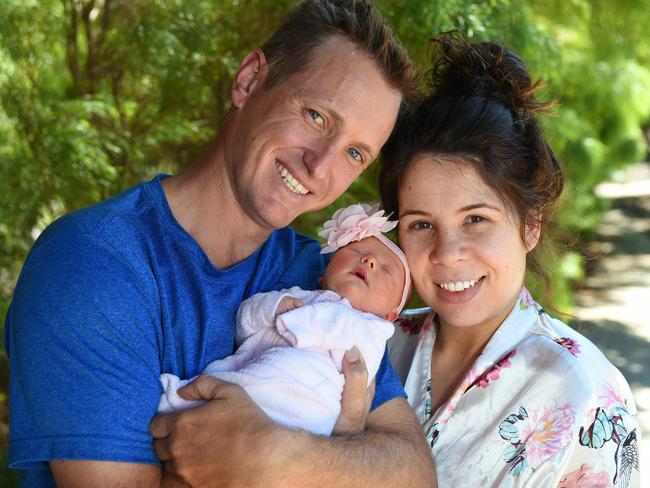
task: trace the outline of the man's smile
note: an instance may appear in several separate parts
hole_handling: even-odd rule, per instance
[[[284,166],[276,159],[276,166],[281,177],[285,184],[292,192],[303,195],[309,193],[309,190],[302,185],[288,170],[285,166]]]

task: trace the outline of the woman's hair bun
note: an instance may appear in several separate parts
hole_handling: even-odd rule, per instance
[[[534,92],[543,85],[540,81],[533,82],[521,58],[500,44],[487,42],[469,43],[462,38],[457,30],[439,34],[431,40],[433,46],[431,75],[430,82],[434,97],[464,97],[478,96],[497,100],[509,110],[522,116],[548,108],[552,104],[537,102]]]

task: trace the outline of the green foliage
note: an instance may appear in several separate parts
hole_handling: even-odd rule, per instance
[[[0,6],[0,249],[0,316],[4,317],[20,266],[39,231],[54,218],[107,197],[158,172],[177,172],[196,158],[228,112],[231,79],[246,51],[262,44],[294,2],[289,0],[2,0]],[[546,81],[543,97],[559,101],[551,115],[542,120],[548,137],[566,167],[568,180],[564,206],[558,213],[558,222],[571,233],[590,237],[605,206],[594,195],[594,186],[626,165],[642,158],[646,150],[641,128],[650,124],[650,38],[645,34],[650,20],[650,0],[541,0],[531,1],[499,0],[377,0],[378,6],[387,16],[420,67],[427,70],[429,51],[427,40],[442,30],[459,29],[473,40],[500,40],[520,54],[534,75]],[[560,249],[550,254],[555,292],[553,304],[569,308],[571,283],[581,279],[582,263],[577,254]],[[375,177],[372,168],[336,203],[324,211],[301,218],[296,226],[313,235],[335,208],[346,203],[377,199]],[[544,286],[533,280],[532,288]]]

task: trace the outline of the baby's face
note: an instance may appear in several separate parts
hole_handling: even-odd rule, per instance
[[[323,288],[333,291],[348,299],[351,305],[358,310],[369,312],[389,320],[394,320],[396,310],[400,302],[405,282],[405,270],[399,258],[385,245],[375,237],[371,237],[350,244],[338,250],[333,256],[325,272],[322,283]]]

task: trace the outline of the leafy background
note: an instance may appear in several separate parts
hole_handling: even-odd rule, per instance
[[[159,172],[175,173],[193,161],[214,133],[229,108],[228,95],[232,76],[246,51],[261,44],[295,2],[285,0],[1,0],[0,5],[0,316],[4,318],[22,262],[38,233],[57,216],[108,197]],[[650,37],[645,34],[650,21],[650,0],[490,0],[479,2],[464,0],[377,0],[377,5],[390,21],[422,70],[427,68],[428,39],[441,30],[459,29],[471,39],[503,42],[522,56],[533,75],[546,81],[543,97],[560,102],[543,121],[547,136],[565,164],[569,182],[558,218],[563,232],[555,236],[562,245],[548,251],[553,272],[553,294],[546,297],[547,303],[561,310],[571,311],[571,290],[580,285],[584,267],[583,246],[590,238],[607,204],[594,196],[594,187],[604,179],[621,178],[627,165],[647,157],[645,132],[650,124]],[[376,199],[375,173],[370,169],[334,206]],[[5,456],[7,437],[7,361],[0,352],[0,455]],[[305,217],[295,223],[298,228],[313,235],[331,208]],[[12,486],[16,476],[7,469],[0,470],[0,486]],[[532,286],[541,292],[541,285],[533,280]]]

